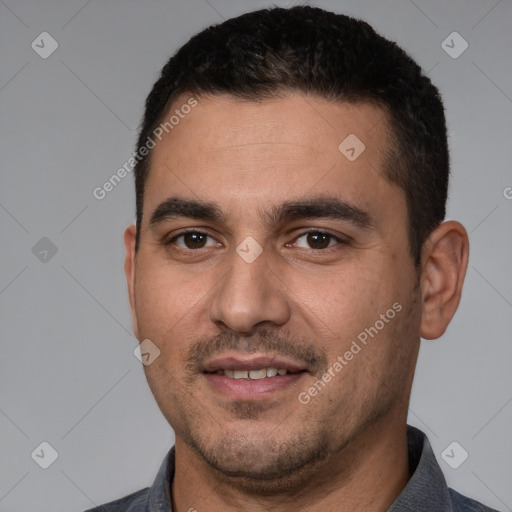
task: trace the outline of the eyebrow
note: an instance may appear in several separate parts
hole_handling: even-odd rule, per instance
[[[180,217],[186,217],[200,220],[221,221],[223,217],[221,210],[215,205],[205,201],[185,199],[177,197],[171,197],[159,204],[152,214],[149,222],[150,228],[162,223],[165,221]]]
[[[330,197],[316,197],[311,199],[291,201],[272,207],[270,211],[265,213],[264,218],[268,225],[277,225],[296,220],[307,219],[326,218],[347,221],[362,229],[368,230],[374,227],[374,221],[369,213],[354,205],[341,199]],[[171,197],[159,204],[152,214],[149,223],[151,228],[166,221],[181,217],[185,217],[193,219],[217,222],[225,222],[225,217],[219,207],[213,203],[199,200],[176,197]]]
[[[297,220],[306,219],[326,218],[330,219],[347,221],[362,229],[368,230],[374,226],[374,221],[369,213],[354,205],[346,201],[337,198],[329,197],[317,197],[310,199],[287,202],[272,208],[270,212],[266,215],[268,224],[278,224]]]

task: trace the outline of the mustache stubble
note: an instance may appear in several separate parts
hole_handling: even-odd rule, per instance
[[[185,361],[185,365],[188,381],[193,381],[203,370],[203,364],[205,360],[229,350],[247,354],[260,352],[272,357],[283,356],[291,358],[299,363],[312,373],[319,376],[323,374],[328,368],[328,361],[326,353],[309,340],[301,338],[291,339],[284,335],[268,329],[263,329],[250,336],[240,334],[232,331],[221,333],[214,337],[203,338],[193,343],[189,349]]]

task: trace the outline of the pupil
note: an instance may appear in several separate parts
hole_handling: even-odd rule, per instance
[[[313,248],[320,248],[320,249],[328,247],[330,240],[330,235],[321,233],[310,233],[307,238],[308,244]]]
[[[185,244],[189,249],[202,248],[204,245],[206,240],[206,236],[204,234],[196,233],[186,233],[184,236]]]

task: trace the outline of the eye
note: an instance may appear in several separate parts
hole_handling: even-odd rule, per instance
[[[214,247],[220,245],[213,238],[205,233],[197,231],[190,231],[188,232],[182,233],[172,238],[168,243],[170,245],[172,244],[177,246],[178,248],[188,250],[195,250],[204,248],[209,247]]]
[[[319,231],[311,231],[298,237],[293,244],[293,245],[298,247],[319,250],[329,248],[343,241],[331,234]]]

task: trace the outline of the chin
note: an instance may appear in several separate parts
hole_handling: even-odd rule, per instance
[[[187,442],[207,465],[216,473],[219,479],[233,483],[247,492],[270,494],[281,492],[286,488],[300,487],[317,466],[330,455],[330,444],[327,432],[317,433],[314,437],[304,432],[285,434],[275,425],[270,428],[263,428],[255,422],[253,427],[223,430],[217,439],[211,437],[207,439],[188,438]]]

